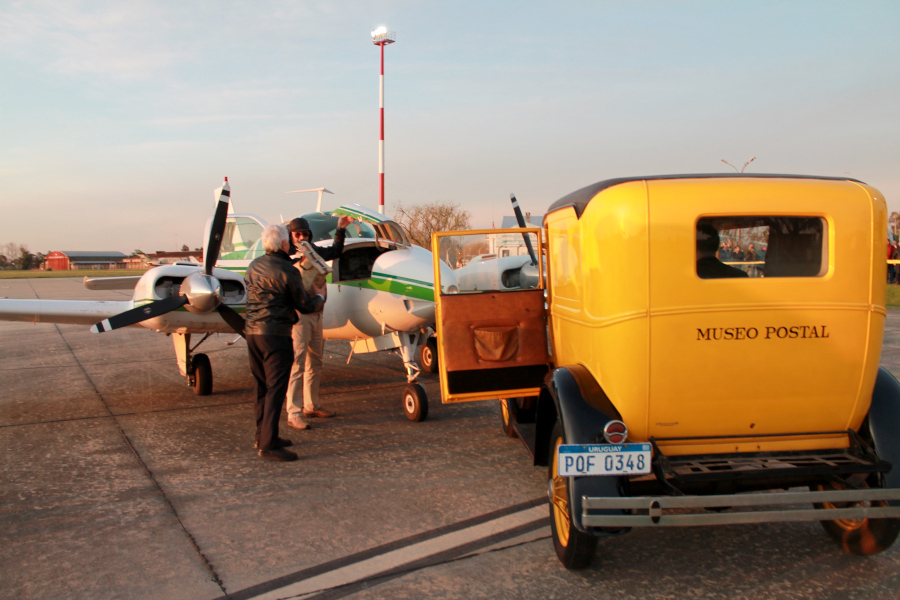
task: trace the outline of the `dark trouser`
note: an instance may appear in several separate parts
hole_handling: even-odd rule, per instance
[[[278,425],[293,362],[293,348],[291,336],[261,335],[247,335],[246,339],[249,353],[251,371],[256,382],[256,395],[255,412],[257,427],[256,439],[259,450],[270,450],[274,448],[273,444],[278,435]]]

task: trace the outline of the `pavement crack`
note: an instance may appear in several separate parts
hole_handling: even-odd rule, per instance
[[[187,539],[201,560],[213,580],[218,586],[224,595],[228,598],[228,593],[223,582],[191,533],[186,527],[173,503],[166,493],[121,426],[117,415],[113,413],[102,394],[100,393],[92,379],[81,363],[57,324],[55,324],[57,331],[83,374],[114,424],[121,438],[130,450],[153,485],[172,513]]]

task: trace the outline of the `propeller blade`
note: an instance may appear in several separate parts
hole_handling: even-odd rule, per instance
[[[516,218],[520,228],[525,228],[527,225],[523,216],[515,195],[511,193],[510,197]],[[523,238],[533,265],[537,265],[538,261],[531,242],[530,235],[523,233]]]
[[[208,275],[212,275],[212,271],[217,261],[222,242],[226,222],[228,207],[230,200],[230,187],[226,178],[223,186],[216,191],[218,195],[215,215],[210,230],[210,237],[208,241],[206,254],[204,262],[205,272]]]
[[[187,304],[188,300],[186,296],[179,296],[175,297],[163,299],[141,306],[129,310],[97,323],[90,328],[93,333],[100,333],[132,325],[140,322],[169,312]]]
[[[244,337],[245,320],[241,315],[225,304],[222,304],[217,307],[217,310],[225,322],[237,333],[242,337]]]

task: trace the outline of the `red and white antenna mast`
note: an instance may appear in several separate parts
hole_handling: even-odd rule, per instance
[[[381,48],[379,91],[380,125],[379,154],[379,205],[378,210],[380,214],[384,214],[384,46],[396,42],[396,36],[394,32],[388,32],[386,27],[382,26],[371,32],[373,43]]]

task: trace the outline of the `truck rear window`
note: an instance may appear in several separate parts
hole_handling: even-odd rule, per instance
[[[816,217],[750,216],[703,217],[696,223],[697,274],[701,279],[783,277],[818,277],[827,273],[826,224],[823,218]]]

